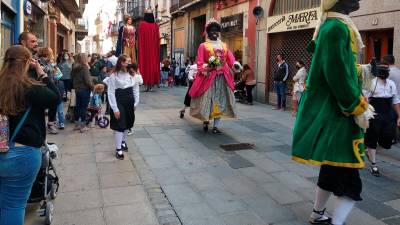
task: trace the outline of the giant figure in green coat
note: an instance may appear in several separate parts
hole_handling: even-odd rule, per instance
[[[309,220],[310,224],[326,224],[343,225],[355,202],[361,200],[362,185],[358,169],[363,168],[365,164],[364,130],[368,127],[368,121],[373,115],[373,109],[362,95],[363,82],[369,67],[357,65],[357,56],[364,46],[360,34],[348,14],[360,8],[359,0],[322,0],[322,16],[320,25],[316,29],[312,43],[310,46],[314,54],[304,94],[300,102],[293,135],[292,159],[298,162],[321,166],[317,187],[314,208]],[[332,218],[325,214],[325,206],[332,192],[336,196],[334,212]]]

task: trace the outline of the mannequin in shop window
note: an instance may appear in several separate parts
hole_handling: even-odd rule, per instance
[[[144,20],[140,22],[138,30],[138,54],[139,68],[143,78],[144,85],[148,86],[147,87],[146,91],[151,91],[153,86],[160,84],[160,37],[158,24],[155,21],[154,15],[151,9],[146,9],[144,16]]]
[[[136,63],[137,59],[136,54],[136,29],[132,24],[132,18],[130,17],[126,17],[125,21],[125,25],[120,27],[119,31],[117,47],[117,52],[116,50],[117,56],[118,56],[123,54],[129,56],[131,59],[132,63]]]

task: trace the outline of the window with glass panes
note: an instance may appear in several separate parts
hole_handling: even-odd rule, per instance
[[[7,48],[13,44],[14,27],[14,23],[13,19],[14,15],[10,12],[7,10],[2,9],[1,14],[1,24],[0,41],[1,39],[0,57],[3,56]]]

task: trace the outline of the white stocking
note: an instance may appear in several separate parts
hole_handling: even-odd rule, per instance
[[[355,201],[347,197],[343,197],[335,197],[335,206],[332,220],[332,224],[335,225],[343,225],[347,217],[351,211],[354,206],[355,202]]]
[[[124,133],[122,132],[114,131],[114,135],[116,147],[117,150],[121,150],[121,145],[124,137]]]
[[[326,191],[322,189],[319,187],[317,187],[316,191],[316,195],[315,199],[314,208],[315,211],[323,211],[326,207],[326,205],[331,195],[331,192]],[[323,219],[327,219],[326,215],[321,217],[321,215],[313,212],[311,215],[311,217],[315,219],[320,218]]]

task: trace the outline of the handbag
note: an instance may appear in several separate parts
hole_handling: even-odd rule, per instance
[[[0,153],[7,153],[14,145],[13,141],[25,122],[29,113],[31,109],[31,107],[29,107],[17,125],[10,139],[8,139],[9,135],[9,119],[6,115],[1,115],[0,128]]]

